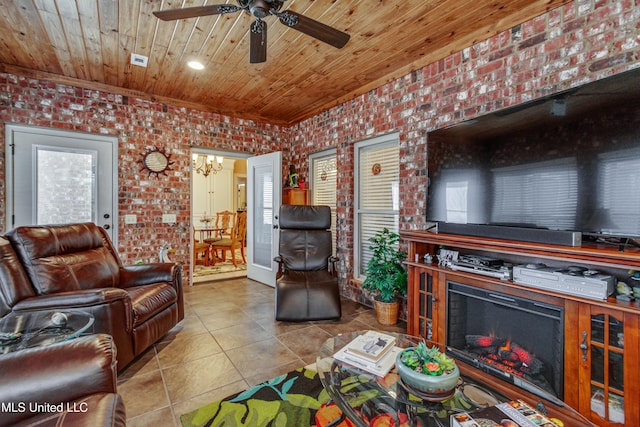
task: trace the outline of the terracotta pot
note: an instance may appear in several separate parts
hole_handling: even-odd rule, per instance
[[[380,324],[388,326],[397,324],[398,321],[399,303],[398,301],[389,303],[374,300],[376,315],[377,320]]]

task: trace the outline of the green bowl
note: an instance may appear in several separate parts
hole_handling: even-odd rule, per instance
[[[456,364],[452,373],[437,375],[429,375],[417,372],[408,367],[402,363],[401,358],[402,354],[411,349],[406,349],[398,354],[396,360],[396,369],[404,384],[410,388],[429,395],[438,396],[448,396],[457,385],[460,375],[459,369]]]

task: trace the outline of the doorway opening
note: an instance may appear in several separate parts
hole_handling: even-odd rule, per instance
[[[250,155],[213,150],[194,148],[191,152],[191,230],[193,235],[191,241],[192,264],[191,283],[195,284],[217,280],[246,277],[246,238],[232,234],[235,225],[242,217],[241,212],[246,216],[247,202],[247,159]],[[225,250],[219,249],[232,241],[234,249]],[[242,242],[238,245],[238,238],[242,238]]]

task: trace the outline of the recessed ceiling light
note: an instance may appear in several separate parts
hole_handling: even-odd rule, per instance
[[[197,70],[201,70],[205,68],[203,64],[197,61],[190,61],[186,64],[191,68]]]

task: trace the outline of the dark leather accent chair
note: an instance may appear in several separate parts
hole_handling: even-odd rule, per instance
[[[184,316],[181,265],[176,263],[157,263],[123,266],[105,230],[92,223],[48,226],[25,226],[14,229],[5,234],[8,241],[0,236],[0,291],[4,300],[5,310],[0,306],[0,316],[6,315],[6,310],[17,312],[40,310],[51,310],[80,309],[90,313],[95,317],[94,332],[112,335],[118,351],[118,369],[122,370],[130,362],[175,326]]]
[[[110,336],[103,334],[87,336],[42,347],[36,347],[0,355],[0,400],[3,406],[0,410],[0,426],[36,426],[40,427],[91,426],[113,427],[126,425],[125,407],[122,398],[117,394],[116,369],[116,349]]]
[[[335,319],[341,318],[341,307],[338,281],[334,274],[334,266],[336,258],[332,257],[331,215],[330,208],[326,206],[282,205],[280,209],[279,218],[280,237],[279,244],[279,256],[275,259],[280,265],[276,286],[276,320],[289,321],[305,321]]]

